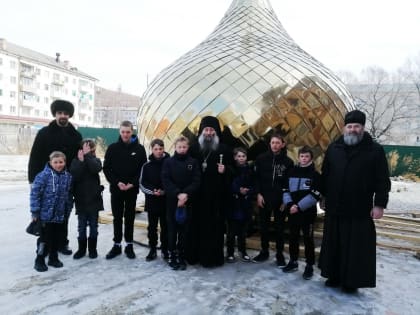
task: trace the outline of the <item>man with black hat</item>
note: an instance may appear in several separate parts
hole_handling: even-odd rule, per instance
[[[74,107],[71,102],[64,100],[54,100],[51,105],[51,112],[55,119],[49,123],[49,125],[42,128],[36,135],[30,154],[28,166],[28,178],[30,185],[38,173],[42,171],[49,159],[49,155],[54,151],[62,151],[66,156],[66,162],[68,167],[77,154],[80,143],[82,139],[81,135],[68,120],[74,115]],[[62,239],[59,251],[63,254],[69,255],[73,253],[68,246],[68,241],[67,237],[68,231],[68,223],[66,219],[62,233]]]
[[[199,263],[205,267],[214,267],[223,265],[224,261],[224,239],[226,212],[229,206],[229,193],[230,189],[229,176],[230,168],[233,164],[233,157],[231,149],[226,145],[220,142],[222,134],[218,118],[211,116],[204,116],[201,121],[198,133],[198,140],[191,146],[190,151],[191,156],[199,161],[202,173],[200,187],[197,197],[197,201],[194,208],[189,232],[187,232],[186,259],[190,264]]]
[[[345,124],[342,136],[328,147],[322,167],[322,192],[325,197],[325,212],[324,231],[319,264],[322,276],[328,278],[324,285],[331,287],[337,287],[341,286],[344,292],[353,293],[359,288],[376,286],[376,234],[373,219],[380,219],[387,204],[390,187],[389,172],[386,158],[383,148],[373,140],[369,133],[364,130],[366,119],[365,114],[358,110],[352,110],[345,115]]]

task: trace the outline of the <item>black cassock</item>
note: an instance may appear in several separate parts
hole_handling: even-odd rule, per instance
[[[354,288],[371,287],[376,287],[376,238],[375,225],[370,215],[373,206],[386,207],[390,188],[389,172],[386,158],[383,148],[378,144],[374,142],[369,134],[365,133],[362,141],[354,146],[346,146],[342,137],[330,145],[325,155],[322,170],[322,179],[323,185],[322,192],[326,197],[326,215],[324,225],[324,231],[319,263],[321,270],[321,275],[345,286]]]
[[[186,256],[187,261],[191,264],[199,263],[205,267],[214,267],[223,265],[224,261],[224,240],[226,213],[230,206],[230,174],[233,163],[232,150],[227,146],[221,143],[216,151],[201,151],[197,142],[191,146],[190,152],[191,156],[197,159],[202,170],[201,183],[193,211],[191,223],[187,237]],[[225,167],[225,174],[218,173],[218,164],[221,159]]]

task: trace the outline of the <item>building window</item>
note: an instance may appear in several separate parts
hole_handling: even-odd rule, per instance
[[[44,117],[48,117],[49,113],[48,111],[44,111]]]
[[[31,108],[27,108],[23,107],[22,110],[22,115],[30,115],[31,110],[29,109]]]
[[[16,111],[16,106],[10,106],[10,113],[15,113]]]
[[[11,76],[10,79],[10,83],[12,84],[16,84],[16,77],[15,76]]]
[[[54,73],[53,76],[53,80],[59,81],[59,77],[60,79],[59,74],[55,73]]]
[[[11,69],[15,69],[16,67],[16,62],[12,60],[10,62],[10,67]]]
[[[0,111],[3,111],[3,105],[0,104]]]
[[[73,78],[73,84],[76,84],[76,80],[77,79]]]
[[[37,108],[35,111],[35,116],[39,116],[40,114],[39,110]]]
[[[49,103],[49,98],[47,97],[44,98],[44,103],[47,104]]]
[[[3,76],[2,72],[1,74],[0,72],[0,80],[2,80]]]
[[[44,73],[44,76],[47,78],[49,78],[49,71],[46,70]]]
[[[49,89],[49,88],[48,84],[44,84],[44,88],[47,92]]]
[[[64,78],[64,82],[67,83],[68,81],[68,77],[66,75]]]
[[[10,98],[15,98],[16,96],[16,92],[14,91],[10,91]]]
[[[2,89],[0,89],[0,96],[4,95],[3,94]]]
[[[36,88],[39,89],[40,89],[40,82],[36,82]]]
[[[40,68],[36,68],[35,71],[36,75],[40,75],[41,71]]]
[[[4,64],[3,63],[3,59],[1,57],[0,59],[0,65]]]
[[[72,90],[72,96],[76,96],[76,91],[74,90]]]

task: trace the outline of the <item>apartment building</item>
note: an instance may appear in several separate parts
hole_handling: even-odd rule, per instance
[[[0,38],[0,124],[21,124],[26,127],[33,125],[44,125],[51,120],[50,103],[56,99],[67,99],[75,105],[75,112],[72,122],[80,126],[89,126],[93,124],[95,87],[96,79],[72,66],[68,61],[61,61],[59,52],[54,58],[7,41]]]
[[[141,105],[141,97],[125,93],[119,89],[116,91],[111,90],[100,87],[95,87],[94,126],[109,128],[119,128],[120,122],[126,120],[130,121],[135,125],[137,125],[137,117],[140,105]]]

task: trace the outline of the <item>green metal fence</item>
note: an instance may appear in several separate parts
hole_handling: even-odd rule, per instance
[[[391,176],[407,176],[413,179],[420,180],[420,146],[410,146],[388,145],[383,145],[384,149],[386,153]]]
[[[384,149],[386,153],[388,160],[391,176],[408,176],[419,181],[420,177],[420,146],[410,146],[388,145],[383,145]],[[84,138],[95,138],[101,150],[105,150],[108,145],[116,141],[119,135],[119,130],[110,128],[98,128],[80,127],[78,129]]]

